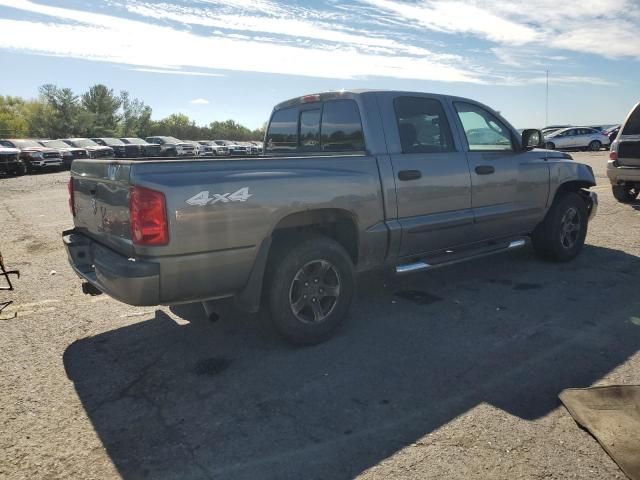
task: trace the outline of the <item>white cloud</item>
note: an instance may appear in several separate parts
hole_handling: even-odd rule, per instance
[[[432,1],[415,4],[390,0],[365,0],[365,2],[380,9],[393,13],[405,19],[409,25],[422,27],[437,31],[452,33],[464,33],[479,36],[495,42],[508,42],[514,44],[522,44],[532,42],[538,38],[538,32],[528,26],[503,18],[487,9],[467,2],[455,1]]]
[[[198,98],[191,100],[189,103],[196,105],[206,105],[210,103],[207,99],[201,98]]]
[[[319,78],[353,79],[370,76],[481,83],[483,79],[466,66],[459,67],[434,56],[385,55],[361,52],[352,45],[344,45],[339,48],[323,48],[317,45],[297,46],[245,39],[231,38],[227,35],[211,34],[207,36],[159,25],[83,11],[41,5],[25,0],[0,0],[0,5],[10,3],[15,8],[30,12],[52,16],[64,21],[74,20],[74,24],[0,19],[0,46],[23,51],[132,65],[140,68],[171,69],[197,68],[206,69],[247,71],[307,76]]]
[[[151,73],[172,74],[176,75],[195,76],[221,77],[226,76],[222,74],[208,72],[190,71],[178,69],[172,70],[152,68],[132,68],[129,70],[135,71]]]
[[[511,0],[356,0],[355,5],[329,1],[324,9],[291,5],[275,0],[201,0],[190,4],[131,0],[127,2],[104,0],[110,8],[87,11],[37,4],[28,0],[0,0],[1,5],[39,16],[26,19],[0,19],[0,48],[45,55],[53,55],[116,63],[146,73],[200,76],[222,76],[221,71],[245,71],[337,79],[355,79],[369,77],[520,85],[540,82],[541,72],[553,66],[553,81],[564,84],[577,83],[607,85],[609,81],[590,75],[579,77],[567,61],[566,50],[612,57],[640,57],[640,43],[636,40],[640,19],[640,4],[637,0],[583,1],[531,0],[526,6]],[[450,35],[456,42],[455,47],[426,38],[425,29]],[[471,47],[456,40],[461,36],[480,39],[490,47],[478,41]],[[109,15],[93,11],[110,11]]]
[[[640,59],[640,42],[637,38],[637,33],[640,28],[640,3],[636,0],[572,0],[560,2],[556,0],[541,0],[529,1],[526,5],[519,1],[507,0],[424,0],[414,3],[397,0],[359,0],[364,4],[372,6],[405,22],[408,28],[426,28],[434,31],[452,34],[465,34],[483,39],[505,47],[531,44],[546,49],[561,49],[612,58],[633,57]]]

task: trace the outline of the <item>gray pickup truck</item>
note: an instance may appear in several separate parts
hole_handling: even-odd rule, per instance
[[[130,305],[155,305],[202,301],[207,312],[211,312],[214,298],[235,297],[237,305],[252,312],[267,303],[276,329],[290,342],[311,345],[327,339],[346,316],[353,296],[356,273],[381,268],[400,274],[426,270],[525,246],[530,241],[541,256],[558,261],[572,260],[583,248],[588,222],[597,209],[597,196],[588,189],[596,184],[591,167],[574,162],[568,154],[536,148],[544,141],[539,130],[525,130],[521,135],[495,111],[473,100],[433,94],[385,91],[342,91],[303,96],[275,106],[266,133],[263,158],[92,161],[78,160],[72,164],[69,192],[75,228],[62,234],[72,268],[84,280],[83,289],[88,293],[104,292]]]

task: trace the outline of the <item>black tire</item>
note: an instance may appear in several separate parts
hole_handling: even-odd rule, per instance
[[[17,176],[21,176],[26,174],[27,172],[27,167],[24,162],[20,162],[11,170],[11,174]]]
[[[588,148],[591,151],[598,151],[602,148],[602,144],[601,142],[597,140],[594,140],[589,143]]]
[[[622,203],[629,203],[635,200],[640,192],[639,184],[629,183],[624,183],[617,185],[612,185],[612,192],[615,199]]]
[[[570,261],[575,258],[583,248],[588,226],[588,209],[585,201],[579,194],[572,192],[566,192],[557,197],[543,221],[535,230],[532,235],[532,241],[535,252],[544,259],[560,262]]]
[[[552,142],[545,142],[545,149],[551,150],[555,150],[555,144]]]
[[[267,292],[272,322],[275,328],[288,342],[298,345],[311,345],[320,343],[330,338],[346,317],[351,303],[354,291],[354,267],[349,255],[341,245],[329,238],[318,235],[301,237],[296,242],[282,243],[276,247],[271,259],[267,274]]]

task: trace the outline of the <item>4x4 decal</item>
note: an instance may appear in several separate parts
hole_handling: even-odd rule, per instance
[[[190,205],[197,205],[201,206],[214,204],[219,202],[223,203],[236,202],[245,202],[254,195],[249,193],[249,187],[243,187],[235,192],[220,194],[214,193],[212,197],[210,197],[210,191],[202,191],[186,200],[186,203]]]

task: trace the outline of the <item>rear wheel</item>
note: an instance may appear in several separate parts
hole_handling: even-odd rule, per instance
[[[640,185],[633,183],[625,183],[621,184],[612,186],[612,192],[614,197],[620,202],[624,203],[628,203],[634,201],[638,196],[640,192]]]
[[[352,300],[354,289],[353,264],[348,254],[342,246],[333,240],[322,236],[303,237],[299,243],[277,247],[269,269],[268,286],[269,305],[273,324],[276,329],[285,339],[294,344],[303,345],[316,344],[329,339],[345,318]]]
[[[555,148],[555,144],[552,142],[546,142],[545,144],[545,148],[550,150],[554,150]]]
[[[17,176],[21,176],[27,173],[27,167],[25,163],[23,162],[19,162],[14,166],[13,166],[10,172],[13,175]]]
[[[586,203],[579,194],[572,192],[567,192],[558,197],[554,202],[543,222],[535,230],[532,235],[532,241],[534,249],[539,256],[549,260],[563,262],[571,260],[577,256],[583,248],[588,226],[588,212]]]
[[[598,151],[602,148],[602,144],[601,142],[597,140],[594,140],[589,143],[588,148],[591,151]]]

